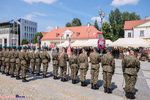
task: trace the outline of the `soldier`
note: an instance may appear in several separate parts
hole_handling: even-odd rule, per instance
[[[66,48],[64,47],[63,46],[62,51],[63,52],[59,53],[59,59],[60,73],[61,81],[63,82],[68,81],[66,79],[67,65],[67,61],[69,60],[68,57],[67,53],[65,51]]]
[[[119,59],[123,59],[123,49],[121,47],[119,50],[120,55],[119,53]]]
[[[21,65],[21,58],[20,60],[19,56],[21,52],[19,51],[21,51],[21,47],[20,46],[17,48],[17,52],[15,52],[16,64],[16,80],[22,79],[18,76],[20,75]]]
[[[4,46],[3,47],[3,51],[1,52],[2,56],[2,71],[1,69],[3,75],[4,73],[5,75],[5,70],[6,66],[5,59],[6,48],[8,47]]]
[[[87,86],[86,81],[85,83],[86,79],[86,75],[88,70],[89,65],[88,64],[88,57],[86,53],[86,49],[85,46],[82,50],[82,53],[79,55],[78,60],[80,72],[80,76],[81,86]]]
[[[93,51],[90,55],[89,58],[90,56],[91,66],[91,88],[95,90],[96,89],[100,89],[97,87],[97,83],[99,72],[100,64],[99,64],[101,60],[100,57],[100,56],[97,52],[98,49],[96,48],[98,47],[94,47]]]
[[[55,52],[53,53],[52,54],[53,68],[53,72],[54,78],[52,79],[58,79],[57,76],[59,65],[59,48],[56,48]]]
[[[32,48],[32,51],[29,55],[31,66],[31,74],[36,74],[34,73],[35,67],[35,55],[34,51],[35,53],[35,48]]]
[[[77,77],[78,71],[78,57],[75,55],[77,54],[76,50],[73,50],[73,55],[71,55],[69,59],[69,63],[71,70],[71,74],[72,84],[76,84]]]
[[[2,47],[0,47],[0,72],[1,72],[2,60]]]
[[[109,93],[112,93],[111,88],[111,80],[115,70],[115,61],[113,57],[110,53],[111,53],[111,48],[107,48],[106,52],[108,53],[103,55],[105,56],[102,57],[101,66],[102,64],[103,74],[103,82],[104,92],[107,93],[105,92]]]
[[[16,46],[13,46],[12,49],[12,51],[10,51],[10,72],[11,78],[15,77],[14,74],[15,68],[16,58],[15,54],[16,50]]]
[[[6,76],[7,76],[11,75],[9,74],[10,66],[10,59],[11,55],[10,54],[10,49],[12,48],[8,47],[7,46],[7,50],[5,54],[5,58],[6,68],[5,73],[6,71]]]
[[[28,68],[28,63],[27,63],[29,59],[26,51],[27,47],[25,47],[27,46],[23,47],[23,50],[20,54],[19,52],[19,57],[21,61],[21,65],[22,75],[22,82],[28,82],[28,80],[26,80],[26,75]]]
[[[122,60],[122,69],[125,80],[125,82],[126,86],[125,84],[126,97],[129,99],[135,99],[134,92],[135,94],[135,86],[137,79],[137,73],[139,72],[140,68],[140,63],[138,59],[136,58],[135,54],[135,50],[133,47],[130,51],[130,55],[126,57]]]
[[[37,48],[37,51],[35,55],[36,59],[36,76],[40,76],[40,72],[41,64],[42,60],[41,62],[41,53],[40,52],[41,48],[39,48],[41,47]]]
[[[48,67],[48,63],[49,63],[51,59],[50,60],[50,56],[47,52],[47,49],[49,48],[45,47],[44,46],[44,50],[41,54],[42,61],[43,65],[43,78],[47,78],[46,74],[47,72]]]
[[[27,72],[30,73],[30,69],[29,71],[30,67],[30,57],[29,56],[30,54],[29,49],[30,51],[30,47],[26,47],[26,52],[28,57],[27,66]]]

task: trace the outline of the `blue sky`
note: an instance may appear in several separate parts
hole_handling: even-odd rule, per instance
[[[88,21],[89,22],[92,24],[94,24],[94,20],[97,19],[99,23],[100,21],[100,20],[98,12],[101,8],[105,13],[106,15],[104,20],[107,22],[108,22],[108,16],[111,10],[115,10],[115,9],[117,6],[120,10],[122,12],[126,11],[131,12],[135,12],[140,15],[142,19],[145,19],[145,16],[149,16],[150,18],[150,1],[148,0],[1,0],[0,5],[0,22],[9,20],[17,18],[24,18],[29,20],[34,21],[38,23],[38,31],[49,31],[53,29],[57,26],[61,27],[65,27],[65,25],[67,22],[71,22],[73,18],[78,18],[81,20],[82,24],[82,25],[86,25]]]

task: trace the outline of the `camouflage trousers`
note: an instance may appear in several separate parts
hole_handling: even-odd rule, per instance
[[[36,62],[36,73],[40,73],[41,63],[42,62]]]
[[[46,75],[48,67],[48,61],[47,63],[43,63],[43,75]]]
[[[21,64],[20,63],[16,63],[16,76],[19,76],[21,68]]]
[[[10,62],[6,62],[6,67],[5,72],[8,73],[9,73],[10,69]]]
[[[91,83],[95,84],[93,85],[97,84],[99,72],[99,67],[95,68],[91,68]],[[98,65],[99,65],[99,64],[98,63]],[[92,66],[92,65],[91,64],[91,66]]]
[[[123,53],[120,53],[119,55],[119,59],[123,59]]]
[[[1,59],[0,62],[0,70],[1,72],[2,61]]]
[[[35,63],[33,62],[31,62],[31,72],[34,72],[35,68]]]
[[[6,65],[5,61],[3,59],[2,64],[2,69],[1,70],[2,72],[5,71]]]
[[[15,70],[15,63],[11,62],[10,65],[10,74],[13,75]]]
[[[80,80],[81,82],[85,82],[86,80],[86,76],[88,69],[86,68],[80,68]]]
[[[66,78],[67,66],[60,66],[60,77],[62,78]]]
[[[137,80],[137,76],[133,76],[131,75],[125,74],[125,90],[126,92],[130,92],[135,93],[135,85]]]
[[[111,88],[111,84],[112,76],[113,74],[111,72],[107,72],[103,71],[103,87]]]
[[[57,76],[59,65],[57,64],[53,64],[53,75],[56,76]]]
[[[25,78],[26,77],[27,69],[28,71],[28,66],[26,65],[21,65],[22,74],[22,78]]]
[[[78,70],[77,65],[73,65],[75,66],[70,66],[71,70],[71,79],[73,80],[77,80],[77,78]]]

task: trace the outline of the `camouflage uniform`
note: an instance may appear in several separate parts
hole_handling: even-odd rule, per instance
[[[57,76],[59,65],[59,53],[55,52],[53,53],[52,54],[53,67],[53,74],[56,78]]]
[[[48,67],[48,63],[49,63],[51,59],[50,60],[50,55],[46,52],[48,51],[43,51],[41,54],[42,61],[43,65],[43,77],[46,77],[46,75]]]
[[[125,86],[125,91],[128,92],[135,93],[135,86],[137,79],[137,73],[139,72],[140,68],[140,63],[138,59],[133,55],[130,55],[126,57],[122,60],[122,68],[124,75],[126,85]]]
[[[10,76],[11,74],[13,78],[14,75],[15,67],[16,58],[15,53],[17,51],[10,51]]]
[[[27,67],[27,72],[29,72],[30,66],[30,59],[29,55],[30,57],[30,52],[28,51],[26,51],[27,57],[28,55]]]
[[[21,68],[21,61],[19,57],[19,55],[22,53],[20,51],[16,51],[15,53],[16,61],[16,77],[20,77],[19,76]]]
[[[4,74],[6,66],[5,59],[5,55],[6,51],[3,50],[1,53],[2,55],[2,71],[1,69],[2,73],[3,74]]]
[[[67,72],[67,62],[69,59],[68,59],[68,56],[67,53],[64,52],[64,53],[62,54],[62,52],[61,53],[59,53],[60,78],[60,76],[62,81],[66,79],[66,72]],[[60,55],[62,56],[60,57]],[[62,55],[61,54],[62,54]]]
[[[81,53],[78,58],[79,67],[80,71],[80,76],[81,86],[83,82],[83,84],[84,84],[86,80],[86,76],[88,69],[89,65],[88,64],[88,57],[85,53]]]
[[[36,74],[39,74],[40,73],[41,63],[42,62],[41,59],[41,54],[38,50],[35,55],[36,61],[35,59],[36,65]]]
[[[96,52],[92,52],[94,53],[91,53],[89,57],[90,57],[91,65],[91,83],[92,85],[96,85],[97,83],[99,72],[100,64],[99,66],[100,60],[101,62],[100,55]]]
[[[5,71],[8,77],[9,74],[10,66],[10,60],[11,54],[10,56],[10,51],[6,51],[5,56],[6,69]]]
[[[74,55],[71,55],[69,59],[69,63],[71,70],[71,79],[75,81],[77,80],[78,68],[79,70],[78,65],[78,57]]]
[[[107,53],[108,54],[104,54],[103,58],[102,56],[101,66],[102,64],[103,74],[103,87],[106,88],[111,89],[111,83],[112,75],[114,74],[115,68],[115,61],[112,55]]]
[[[121,48],[119,51],[120,55],[119,53],[119,59],[123,59],[123,50]]]
[[[0,72],[1,72],[2,60],[2,52],[0,50]]]
[[[33,52],[32,51],[29,55],[31,66],[31,73],[34,74],[35,66],[35,53]]]

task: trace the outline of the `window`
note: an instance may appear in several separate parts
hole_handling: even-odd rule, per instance
[[[25,27],[25,32],[26,30],[26,25]]]
[[[28,39],[28,35],[27,33],[27,37]]]
[[[128,35],[128,37],[131,37],[131,32],[129,32]]]
[[[32,31],[32,26],[31,28],[31,33]]]
[[[81,33],[77,32],[76,36],[79,36],[80,34]]]
[[[28,32],[28,28],[27,26],[27,30]]]
[[[25,39],[26,37],[26,32],[25,34]]]
[[[140,32],[140,36],[144,36],[144,30],[141,30]]]
[[[30,26],[29,28],[29,33],[30,31]]]
[[[56,37],[60,36],[59,35],[59,33],[56,33]]]

